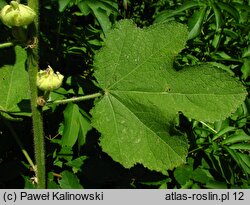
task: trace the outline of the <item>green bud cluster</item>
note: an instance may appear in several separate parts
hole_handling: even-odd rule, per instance
[[[4,6],[2,10],[0,12],[0,18],[5,25],[9,27],[17,27],[26,26],[32,23],[34,20],[36,16],[36,13],[29,7],[19,3],[15,1],[11,1],[9,5]]]

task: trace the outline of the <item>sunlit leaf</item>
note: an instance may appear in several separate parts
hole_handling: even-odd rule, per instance
[[[187,28],[179,23],[157,24],[145,29],[138,29],[131,21],[125,20],[117,24],[114,30],[110,31],[105,42],[105,45],[95,57],[95,76],[105,93],[102,99],[96,102],[96,107],[92,110],[93,120],[93,126],[99,130],[102,135],[100,142],[102,149],[110,155],[114,160],[119,162],[128,169],[137,163],[141,163],[147,168],[165,173],[167,169],[171,169],[185,162],[187,151],[187,143],[186,138],[178,133],[174,128],[174,121],[178,112],[182,112],[188,117],[211,122],[226,118],[242,103],[246,95],[246,91],[240,83],[223,71],[208,64],[186,68],[178,72],[173,69],[174,56],[183,48],[187,37]]]

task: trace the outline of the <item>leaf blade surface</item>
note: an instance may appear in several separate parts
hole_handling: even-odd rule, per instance
[[[173,69],[174,56],[183,48],[188,37],[187,27],[177,23],[157,24],[145,29],[136,28],[130,21],[126,20],[120,22],[107,36],[105,45],[95,57],[95,76],[105,93],[102,99],[96,102],[96,106],[92,111],[92,124],[102,135],[100,144],[103,150],[109,154],[114,160],[129,168],[138,162],[151,170],[159,171],[165,174],[167,169],[171,169],[185,162],[188,146],[186,138],[178,133],[174,126],[174,122],[178,112],[182,112],[188,117],[211,122],[228,117],[244,99],[246,95],[244,87],[227,73],[208,64],[186,68],[178,72]]]

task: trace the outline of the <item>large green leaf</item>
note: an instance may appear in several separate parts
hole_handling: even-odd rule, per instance
[[[0,112],[15,114],[29,114],[29,101],[28,103],[29,95],[28,73],[25,69],[26,53],[24,49],[16,45],[15,50],[15,60],[14,64],[7,64],[0,68]],[[0,60],[3,64],[5,59],[1,58],[1,50],[0,53]]]
[[[145,29],[138,29],[131,21],[125,20],[118,23],[115,29],[110,31],[105,41],[105,45],[95,57],[95,76],[105,93],[101,100],[97,101],[95,107],[92,111],[93,118],[92,122],[94,127],[98,129],[102,135],[100,142],[102,149],[106,152],[116,161],[129,168],[135,164],[140,163],[152,170],[160,171],[165,174],[167,170],[184,163],[187,152],[188,145],[185,137],[178,134],[174,128],[174,121],[179,111],[189,117],[210,122],[228,117],[239,106],[246,96],[245,88],[225,72],[207,64],[183,69],[178,72],[173,69],[174,56],[184,47],[188,34],[187,28],[179,23],[157,24]]]

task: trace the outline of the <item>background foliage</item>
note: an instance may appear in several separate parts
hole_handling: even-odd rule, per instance
[[[63,86],[51,95],[52,100],[61,99],[89,94],[100,91],[96,82],[98,74],[93,75],[94,61],[97,57],[110,28],[119,20],[127,18],[132,20],[141,28],[156,23],[174,20],[188,25],[188,41],[181,53],[175,58],[174,65],[177,70],[182,70],[182,66],[192,66],[199,65],[204,62],[209,62],[229,73],[232,78],[242,82],[249,91],[250,55],[250,29],[249,24],[250,2],[242,0],[212,0],[196,1],[174,0],[170,1],[158,0],[121,0],[117,1],[107,0],[84,1],[80,0],[41,0],[40,68],[44,69],[49,65],[66,76]],[[48,179],[48,188],[217,188],[249,188],[250,162],[249,147],[249,98],[228,118],[211,123],[191,119],[181,113],[176,120],[175,129],[187,136],[189,146],[188,150],[187,163],[172,170],[166,170],[165,175],[148,169],[139,164],[129,169],[116,162],[100,148],[100,135],[96,129],[92,128],[90,122],[92,117],[90,111],[94,106],[94,101],[86,101],[78,103],[65,105],[53,105],[47,106],[44,112],[44,119],[46,139],[46,152]],[[1,107],[1,113],[4,117],[16,121],[7,124],[3,117],[0,120],[0,178],[1,188],[34,188],[31,178],[35,174],[21,153],[14,139],[16,132],[29,154],[33,157],[33,145],[31,119],[27,116],[28,110],[27,101],[24,100],[21,105],[14,107]],[[21,65],[14,64],[20,58],[24,58],[20,47],[16,47],[17,51],[12,48],[0,49],[0,61],[1,71],[8,68],[9,72],[13,67],[18,66],[20,70],[20,75],[25,72]],[[0,24],[1,33],[0,38],[1,43],[11,40],[11,33],[4,25]],[[24,79],[14,73],[12,88],[14,90],[26,85]],[[0,8],[4,5],[6,1],[0,0]],[[5,113],[9,110],[16,115]],[[17,122],[20,118],[22,114],[22,122]],[[10,98],[14,101],[20,99]],[[110,129],[107,124],[105,129]]]

